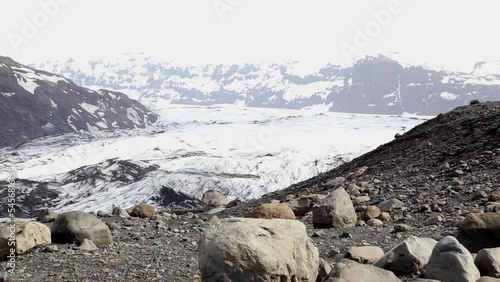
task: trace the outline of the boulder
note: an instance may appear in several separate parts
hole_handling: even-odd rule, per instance
[[[144,218],[148,218],[154,216],[156,212],[155,208],[148,204],[142,203],[133,208],[133,209],[130,213],[131,216],[135,217]]]
[[[335,264],[330,274],[325,282],[359,282],[363,281],[378,282],[399,282],[401,281],[395,274],[391,272],[371,265],[361,264],[351,260],[346,259],[342,259],[341,261]]]
[[[82,251],[86,252],[90,252],[99,250],[98,248],[93,241],[88,239],[84,239],[80,244],[78,248]]]
[[[112,215],[117,216],[123,218],[129,218],[130,216],[128,212],[124,209],[116,207],[115,207],[112,212]]]
[[[222,207],[227,206],[228,202],[225,196],[218,192],[213,190],[208,190],[203,194],[202,198],[202,202],[206,205],[210,207]]]
[[[500,191],[496,191],[494,192],[493,192],[489,195],[488,200],[491,202],[500,202]]]
[[[360,196],[356,197],[353,201],[353,205],[356,206],[357,206],[363,203],[370,201],[372,199],[368,196]]]
[[[475,264],[480,271],[481,275],[495,277],[500,276],[500,247],[495,248],[483,249],[478,252],[474,260]]]
[[[287,202],[287,204],[292,210],[296,217],[297,216],[304,216],[304,215],[312,210],[314,204],[310,199],[306,198],[300,198],[298,199],[294,199]]]
[[[469,215],[459,224],[459,231],[456,237],[459,241],[462,244],[471,252],[476,253],[484,248],[494,248],[500,246],[500,213],[474,213]]]
[[[58,214],[48,209],[42,209],[38,212],[37,221],[39,222],[46,223],[50,223],[52,222],[57,218]]]
[[[225,207],[226,208],[230,208],[235,207],[241,205],[242,201],[238,198],[236,199],[235,199],[229,202]]]
[[[394,209],[400,209],[404,207],[405,207],[404,203],[401,201],[397,199],[393,198],[394,199],[387,200],[380,203],[379,203],[377,207],[379,208],[381,212],[389,212],[393,210]]]
[[[382,226],[384,224],[381,220],[377,219],[370,219],[366,222],[367,224],[368,225],[374,227]]]
[[[335,178],[330,180],[325,183],[324,186],[335,189],[339,187],[344,184],[346,179],[343,177],[337,177]]]
[[[287,204],[283,203],[273,203],[269,204],[263,204],[247,213],[245,216],[247,218],[251,218],[272,219],[274,218],[279,219],[287,219],[294,220],[295,218],[294,212],[292,210]]]
[[[105,211],[99,210],[98,212],[97,210],[96,216],[101,217],[110,217],[113,215]]]
[[[86,239],[91,240],[98,246],[111,244],[113,242],[110,230],[107,225],[95,216],[91,214],[79,211],[71,211],[59,215],[51,227],[52,241],[58,243],[80,244]]]
[[[425,277],[444,281],[457,282],[474,282],[480,278],[480,273],[474,263],[473,257],[470,253],[464,246],[460,244],[458,240],[451,236],[447,236],[439,241],[434,248],[428,264],[425,270]]]
[[[335,190],[327,197],[319,201],[313,208],[313,222],[314,228],[339,228],[354,227],[357,219],[356,213],[349,195],[344,188],[340,188]]]
[[[23,254],[38,246],[47,245],[51,244],[51,238],[50,229],[45,225],[37,222],[21,221],[16,221],[12,223],[0,224],[0,259],[2,259],[9,255],[11,248],[14,249],[16,254]],[[15,246],[9,245],[9,239],[15,238]]]
[[[310,282],[315,281],[318,275],[319,259],[318,249],[314,246],[307,234],[305,225],[299,221],[276,219],[231,218],[233,219],[223,219],[219,222],[208,226],[200,238],[199,249],[199,264],[202,280],[206,282],[229,281],[285,281]]]
[[[381,214],[381,212],[379,208],[375,206],[368,206],[363,213],[363,220],[367,221],[371,219],[375,219],[379,217]]]
[[[419,238],[414,236],[410,236],[406,239],[398,244],[372,265],[399,273],[415,273],[424,268],[428,263],[434,248],[437,243],[434,239],[428,238]]]
[[[359,177],[363,175],[366,171],[369,168],[366,166],[364,166],[359,168],[354,172],[354,176],[356,177]]]
[[[486,277],[482,277],[475,282],[500,282],[500,278],[496,278],[490,277],[484,276]]]
[[[383,255],[384,257],[384,252],[380,247],[376,246],[362,246],[360,247],[351,247],[345,255],[344,258],[350,259],[360,263],[367,264],[371,264],[376,261],[380,259]]]
[[[320,282],[326,279],[331,271],[331,264],[323,259],[320,259],[319,267],[318,272],[318,277],[316,281],[320,281]]]
[[[389,213],[385,212],[382,212],[378,218],[379,219],[384,223],[387,223],[391,221],[391,217]]]

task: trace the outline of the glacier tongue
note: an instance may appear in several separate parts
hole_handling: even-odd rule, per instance
[[[240,108],[233,106],[217,106],[211,107],[170,105],[160,110],[160,118],[156,125],[141,129],[86,133],[76,133],[37,139],[16,148],[7,148],[0,150],[0,171],[17,170],[19,201],[28,216],[32,211],[45,206],[61,211],[78,209],[86,211],[109,210],[114,206],[128,207],[144,201],[158,204],[162,189],[172,189],[200,199],[205,190],[216,189],[233,198],[249,199],[283,188],[331,169],[392,139],[395,133],[406,131],[428,119],[424,117],[382,116],[354,114],[322,113],[310,111]],[[35,201],[33,195],[52,195],[50,202]]]

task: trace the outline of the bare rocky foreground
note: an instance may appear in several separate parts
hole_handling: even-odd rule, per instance
[[[326,281],[476,281],[482,276],[490,276],[480,281],[496,281],[500,268],[500,101],[462,107],[423,124],[391,142],[330,172],[250,202],[227,204],[234,206],[218,212],[216,217],[204,211],[155,211],[145,205],[129,211],[132,217],[128,217],[126,211],[117,209],[114,215],[99,213],[97,217],[111,229],[89,234],[88,227],[98,226],[93,217],[86,220],[90,225],[61,222],[65,216],[59,216],[54,223],[43,223],[47,228],[37,226],[31,234],[20,234],[19,242],[37,234],[36,246],[17,258],[16,273],[7,277],[12,281],[201,281],[265,281],[314,281],[318,276]],[[205,203],[214,206],[226,205],[226,201],[215,192],[206,193]],[[52,244],[45,246],[46,232],[52,233]],[[52,221],[54,216],[49,214],[40,221]],[[245,216],[254,219],[230,219]],[[80,226],[86,235],[78,235]],[[109,236],[114,243],[106,242]],[[413,280],[425,278],[436,280]]]

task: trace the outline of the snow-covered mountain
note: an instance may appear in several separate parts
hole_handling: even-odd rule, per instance
[[[395,114],[410,113],[422,115],[435,115],[466,104],[472,99],[489,100],[500,100],[500,62],[482,62],[469,65],[463,64],[456,71],[444,70],[434,70],[427,67],[402,63],[383,55],[361,59],[352,66],[344,67],[329,64],[319,70],[304,72],[296,62],[229,65],[213,65],[191,66],[156,60],[141,54],[128,54],[115,59],[83,61],[71,59],[64,61],[52,61],[36,64],[36,67],[68,77],[77,83],[92,88],[105,88],[123,92],[151,107],[158,107],[167,104],[211,105],[232,104],[256,107],[296,109],[314,108],[338,112],[345,112],[379,114]]]
[[[121,129],[143,127],[147,123],[156,119],[155,115],[150,112],[140,103],[131,99],[125,94],[107,90],[96,91],[79,86],[64,77],[25,66],[5,57],[0,57],[0,147],[19,143],[39,137],[82,130],[87,131],[106,129]]]
[[[260,196],[265,193],[285,188],[290,185],[329,170],[392,139],[395,133],[402,133],[428,119],[423,117],[381,116],[334,113],[319,113],[314,111],[265,109],[212,106],[207,107],[172,105],[159,112],[159,121],[155,125],[140,129],[74,133],[37,139],[19,146],[0,149],[0,172],[16,172],[17,201],[19,216],[32,216],[33,212],[44,206],[58,210],[83,210],[87,211],[110,210],[112,206],[129,207],[144,201],[165,206],[183,199],[188,199],[187,205],[194,202],[190,197],[199,198],[206,190],[217,189],[232,199],[238,197],[246,199]],[[7,200],[5,189],[0,191],[0,204]],[[0,174],[0,186],[5,185],[6,176]],[[0,209],[0,218],[7,213]]]

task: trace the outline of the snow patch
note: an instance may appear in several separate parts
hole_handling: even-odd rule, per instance
[[[440,95],[440,97],[446,100],[450,100],[451,101],[456,100],[459,96],[455,94],[447,92],[442,92]]]
[[[127,118],[133,122],[137,124],[141,124],[141,120],[136,110],[132,108],[127,108]]]
[[[97,111],[101,109],[97,106],[91,104],[85,103],[81,103],[80,106],[89,113],[95,116]]]
[[[75,132],[78,131],[76,127],[72,124],[71,120],[72,116],[68,116],[67,121],[68,124]]]

